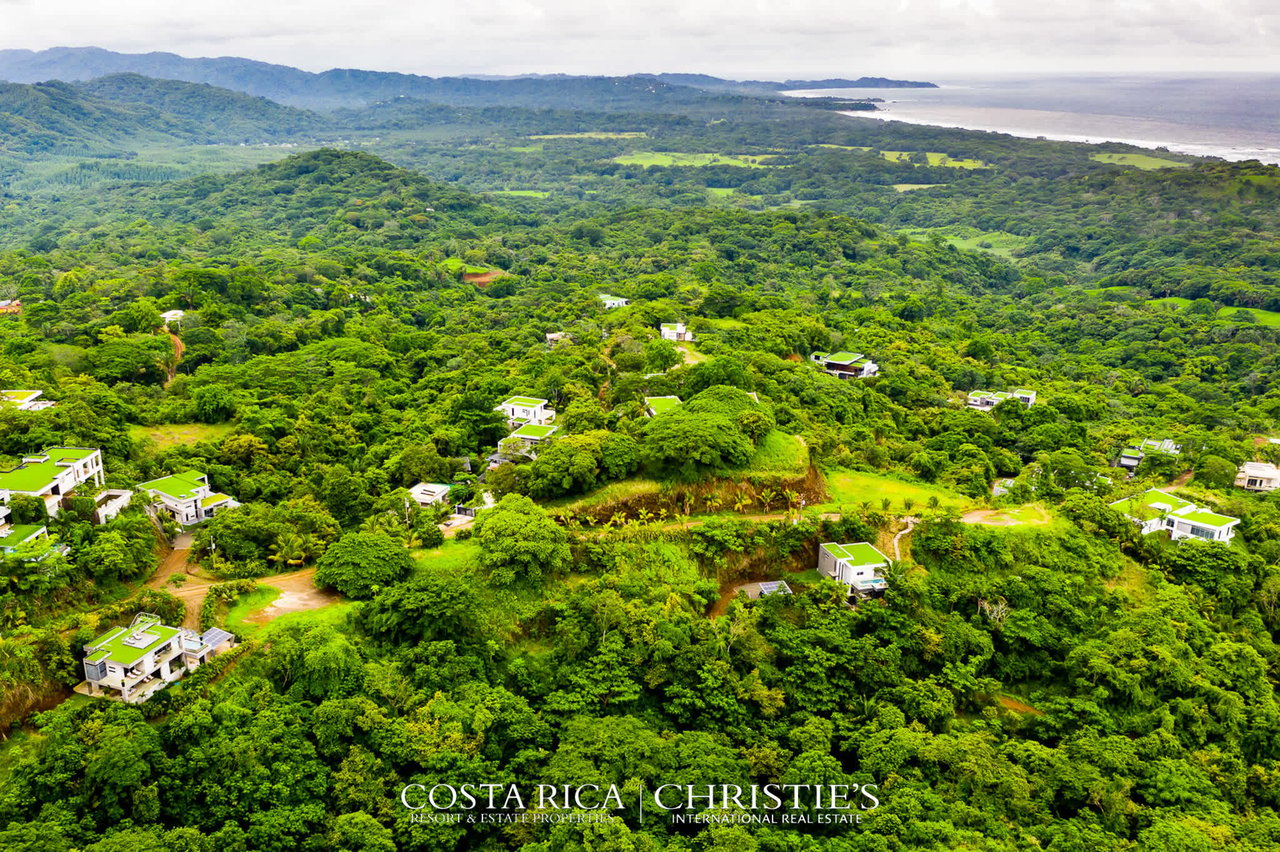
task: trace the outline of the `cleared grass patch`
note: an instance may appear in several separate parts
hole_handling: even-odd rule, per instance
[[[1222,318],[1228,318],[1240,312],[1246,312],[1254,317],[1259,325],[1275,327],[1280,326],[1280,312],[1251,308],[1229,307],[1224,307],[1219,311],[1218,316]]]
[[[768,168],[766,161],[777,155],[730,155],[714,153],[668,152],[635,152],[614,157],[613,161],[619,164],[647,167],[700,167],[717,165],[750,168]]]
[[[488,194],[517,197],[546,198],[550,195],[550,191],[523,189],[517,189],[513,190],[490,190]]]
[[[947,184],[929,184],[907,183],[901,183],[897,184],[892,184],[892,188],[897,192],[907,192],[917,190],[932,188],[939,186],[944,186]]]
[[[281,589],[263,585],[253,591],[238,598],[228,610],[225,621],[228,629],[243,637],[252,637],[263,629],[265,625],[248,622],[247,618],[268,606],[281,595]]]
[[[1167,168],[1188,168],[1189,164],[1156,156],[1137,153],[1098,153],[1090,156],[1091,160],[1108,164],[1132,167],[1142,170],[1155,170]]]
[[[1001,231],[984,231],[974,227],[956,226],[930,229],[916,228],[902,231],[910,237],[923,240],[932,235],[937,235],[956,248],[973,251],[985,251],[1012,260],[1016,253],[1030,244],[1031,239]]]
[[[831,500],[822,507],[855,506],[863,502],[870,502],[875,509],[879,509],[884,499],[890,499],[892,510],[904,510],[904,500],[912,501],[914,511],[928,509],[930,497],[937,497],[941,507],[963,510],[975,504],[973,499],[938,486],[916,481],[910,481],[869,472],[838,470],[827,474],[827,489]]]
[[[953,158],[944,152],[924,152],[928,166],[954,168],[968,170],[987,169],[994,168],[991,164],[972,158]],[[918,152],[898,151],[882,151],[881,154],[883,158],[891,162],[900,163],[909,163]]]
[[[797,437],[775,429],[765,435],[750,462],[742,471],[746,473],[781,477],[802,476],[808,469],[809,460],[807,449]]]
[[[628,139],[647,138],[648,134],[642,131],[634,131],[630,132],[588,132],[532,135],[526,138],[536,140],[577,139]]]
[[[805,147],[834,150],[867,151],[873,150],[868,146],[851,146],[823,143],[812,145]]]
[[[1044,505],[1036,504],[1026,505],[997,510],[979,510],[968,513],[962,519],[965,523],[993,526],[1048,525],[1054,521],[1054,517]]]
[[[166,424],[150,426],[134,426],[130,428],[130,436],[137,440],[147,440],[152,442],[157,450],[162,451],[177,446],[191,445],[203,441],[217,441],[229,434],[233,428],[233,424],[206,424],[190,423],[188,424]]]
[[[565,498],[555,501],[551,501],[546,504],[549,508],[559,508],[578,511],[649,495],[655,495],[661,492],[662,484],[655,480],[636,478],[611,483],[578,498]]]

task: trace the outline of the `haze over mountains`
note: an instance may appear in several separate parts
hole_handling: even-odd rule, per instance
[[[646,98],[654,103],[701,98],[704,91],[735,93],[768,93],[793,88],[857,87],[930,87],[934,84],[872,77],[850,80],[738,82],[700,74],[658,74],[610,77],[536,76],[508,78],[427,77],[408,74],[337,68],[317,74],[286,66],[235,57],[189,58],[170,53],[124,54],[93,47],[37,50],[0,50],[0,79],[18,83],[35,83],[56,80],[73,82],[126,73],[161,79],[210,84],[292,106],[319,109],[358,106],[403,96],[446,103],[476,105],[509,105],[534,99],[550,109],[574,107],[583,87],[613,86],[628,101]]]

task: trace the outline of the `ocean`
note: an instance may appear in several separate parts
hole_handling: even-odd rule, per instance
[[[855,112],[850,116],[1007,133],[1016,136],[1086,142],[1112,141],[1230,160],[1254,159],[1280,165],[1280,75],[1219,74],[1215,75],[1102,75],[998,77],[937,82],[938,89],[831,89],[787,92],[800,97],[825,96],[885,99],[877,113]]]

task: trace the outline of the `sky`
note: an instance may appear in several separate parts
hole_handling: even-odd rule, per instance
[[[1280,71],[1280,2],[1273,0],[809,0],[345,0],[0,0],[0,48],[39,48],[92,45],[124,52],[168,51],[187,56],[242,56],[316,71],[344,67],[438,75],[453,74],[700,72],[743,79],[878,75],[918,79],[1008,73],[1097,72]]]

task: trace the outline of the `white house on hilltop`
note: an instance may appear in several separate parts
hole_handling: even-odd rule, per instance
[[[100,487],[105,479],[101,451],[95,448],[47,447],[39,453],[24,457],[18,467],[0,472],[0,504],[7,504],[14,494],[38,497],[42,499],[50,516],[57,516],[62,500],[86,481]]]
[[[90,695],[117,698],[127,703],[141,703],[167,684],[179,679],[187,671],[195,669],[213,657],[235,645],[234,635],[224,630],[212,628],[201,633],[188,629],[163,625],[158,616],[140,612],[129,627],[119,627],[108,631],[84,647],[86,655],[82,663],[86,680],[78,690]]]
[[[685,324],[677,322],[678,323],[665,323],[660,325],[661,339],[677,342],[692,342],[694,338],[693,334],[688,331]]]
[[[1268,492],[1280,487],[1280,468],[1272,464],[1257,462],[1247,462],[1240,467],[1234,483],[1236,487],[1254,491]]]
[[[548,400],[537,398],[521,396],[513,396],[500,403],[495,409],[503,414],[508,422],[509,427],[515,428],[527,424],[546,425],[555,420],[556,411],[548,407]]]
[[[834,353],[816,352],[811,354],[810,359],[828,373],[843,380],[874,377],[878,372],[878,365],[860,353],[843,351]]]
[[[37,411],[54,407],[56,403],[52,400],[40,399],[44,391],[38,390],[0,390],[0,403],[8,403],[13,405],[20,411]]]
[[[888,586],[880,571],[889,566],[889,558],[868,542],[859,542],[847,544],[827,543],[820,545],[817,570],[824,576],[834,579],[849,586],[850,593],[863,597],[883,592]]]
[[[181,322],[185,316],[185,311],[176,309],[161,313],[162,320],[165,326],[169,327],[173,324]]]
[[[1168,439],[1145,439],[1126,447],[1122,450],[1117,465],[1132,471],[1137,468],[1143,459],[1148,455],[1162,455],[1179,456],[1182,448]]]
[[[625,298],[605,293],[600,293],[598,297],[602,302],[606,310],[624,307],[628,305],[629,301]]]
[[[1198,507],[1189,501],[1160,489],[1152,489],[1137,495],[1108,504],[1136,524],[1144,535],[1164,530],[1168,531],[1174,540],[1193,538],[1228,543],[1234,537],[1234,527],[1240,523],[1240,519],[1215,513]]]
[[[1033,405],[1036,399],[1036,392],[1023,389],[1018,389],[1011,392],[978,390],[969,393],[967,403],[968,407],[988,412],[1001,402],[1014,399],[1029,407]]]
[[[420,482],[409,489],[409,497],[423,508],[445,501],[452,486],[447,484]]]

